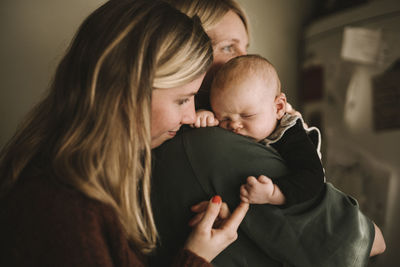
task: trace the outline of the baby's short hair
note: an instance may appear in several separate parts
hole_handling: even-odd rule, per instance
[[[217,72],[214,78],[212,83],[211,90],[220,90],[224,88],[228,83],[242,80],[242,79],[247,77],[256,75],[257,76],[261,75],[266,83],[276,82],[276,96],[281,92],[281,86],[279,78],[274,66],[265,58],[259,55],[253,54],[249,54],[233,58],[223,65]]]

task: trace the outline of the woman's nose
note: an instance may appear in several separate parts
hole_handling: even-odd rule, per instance
[[[239,48],[237,51],[237,56],[247,55],[247,49],[245,48]]]
[[[181,123],[184,124],[191,124],[195,123],[196,119],[196,117],[194,101],[191,101],[191,104],[183,111]]]

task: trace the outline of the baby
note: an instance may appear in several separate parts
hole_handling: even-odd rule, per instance
[[[234,58],[225,64],[218,72],[213,81],[210,94],[210,101],[213,112],[205,110],[198,110],[195,127],[218,126],[241,135],[249,137],[265,145],[270,145],[280,153],[291,171],[287,176],[276,178],[270,178],[262,175],[257,178],[249,176],[246,183],[240,187],[240,200],[255,204],[291,205],[305,201],[312,198],[318,194],[322,188],[325,180],[324,173],[316,147],[311,141],[304,127],[300,114],[292,115],[285,113],[287,103],[285,94],[281,93],[281,84],[277,72],[271,63],[263,57],[256,55],[247,55]]]

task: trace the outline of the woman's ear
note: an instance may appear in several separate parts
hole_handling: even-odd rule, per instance
[[[286,106],[287,102],[286,97],[284,93],[281,93],[277,96],[276,97],[274,103],[275,103],[276,109],[277,119],[281,119],[284,115],[286,111]]]

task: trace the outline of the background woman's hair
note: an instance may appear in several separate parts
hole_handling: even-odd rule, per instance
[[[118,215],[130,241],[144,253],[150,252],[156,245],[157,234],[150,205],[151,135],[151,94],[153,88],[168,88],[182,85],[193,80],[205,72],[212,61],[212,50],[210,40],[203,30],[198,18],[191,19],[162,1],[119,0],[108,2],[93,12],[83,23],[64,57],[58,67],[48,94],[28,115],[15,134],[2,151],[0,157],[0,196],[4,196],[21,176],[28,177],[35,175],[57,179],[59,182],[72,186],[90,197],[112,206]]]
[[[227,12],[231,10],[239,16],[242,21],[244,25],[248,35],[249,35],[249,31],[248,20],[246,15],[244,11],[240,6],[238,2],[234,0],[186,0],[164,0],[190,17],[196,15],[199,17],[206,32],[215,26],[222,18]]]

